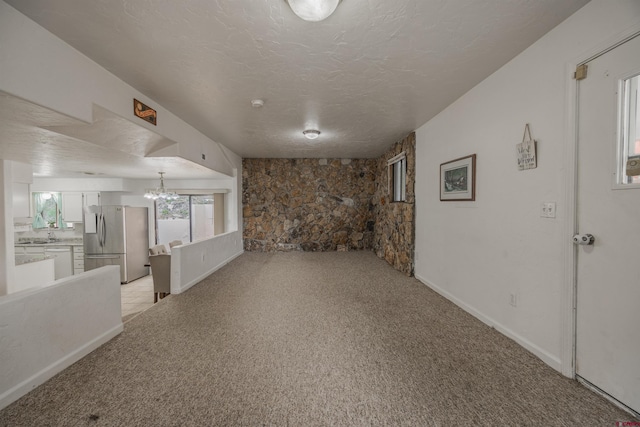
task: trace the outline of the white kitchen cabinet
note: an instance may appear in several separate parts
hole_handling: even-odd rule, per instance
[[[13,188],[13,218],[26,218],[31,216],[30,201],[30,184],[26,183],[15,182],[12,184]]]
[[[11,166],[13,201],[13,218],[26,218],[31,217],[30,187],[33,181],[32,165],[16,162],[10,162]]]
[[[83,194],[78,192],[63,192],[62,195],[62,217],[65,222],[82,222],[83,208]]]
[[[44,255],[45,250],[45,246],[28,246],[24,248],[24,253],[27,254],[37,254]]]
[[[82,222],[83,218],[83,207],[96,205],[100,205],[100,192],[62,192],[62,210],[63,220],[66,222]]]
[[[83,246],[73,246],[73,274],[79,274],[84,272],[84,259]]]
[[[87,192],[83,193],[84,202],[84,206],[92,206],[101,205],[100,194],[99,192]]]

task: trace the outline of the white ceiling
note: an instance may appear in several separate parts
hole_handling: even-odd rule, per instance
[[[589,1],[577,0],[343,0],[332,17],[318,23],[305,22],[294,15],[284,0],[5,0],[8,3],[217,142],[221,143],[243,157],[322,157],[349,158],[376,157],[385,151],[391,144],[416,129]],[[310,142],[301,135],[304,128],[318,128],[322,133],[319,139]],[[261,109],[251,108],[251,99],[262,98],[266,104]],[[81,165],[68,165],[82,171]]]

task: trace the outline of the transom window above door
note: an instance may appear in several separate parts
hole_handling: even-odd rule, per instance
[[[620,102],[619,146],[617,160],[617,185],[628,188],[631,186],[640,188],[640,99],[639,95],[640,75],[636,75],[621,81]]]

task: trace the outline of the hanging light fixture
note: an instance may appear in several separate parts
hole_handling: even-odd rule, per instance
[[[174,192],[166,190],[164,186],[163,176],[165,172],[158,172],[160,175],[160,187],[153,189],[147,189],[145,192],[144,197],[150,199],[155,200],[159,199],[172,200],[179,198],[179,195]]]
[[[287,0],[287,2],[295,14],[304,20],[314,22],[321,21],[329,17],[334,12],[341,0]]]
[[[313,140],[318,138],[321,132],[319,130],[313,129],[308,129],[303,131],[303,135],[308,139]]]

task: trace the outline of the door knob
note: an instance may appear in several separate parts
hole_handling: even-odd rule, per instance
[[[594,236],[590,234],[577,234],[573,236],[573,243],[579,245],[593,245],[595,240]]]

